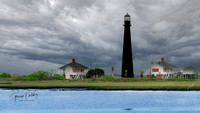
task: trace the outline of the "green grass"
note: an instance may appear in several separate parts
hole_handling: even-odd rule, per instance
[[[14,80],[11,78],[7,78],[9,79],[0,79],[0,88],[48,88],[85,88],[91,90],[200,90],[200,79],[152,79],[142,78],[144,79],[138,78],[103,78],[87,79],[81,80],[77,79],[67,80],[46,80],[38,81],[18,80]]]

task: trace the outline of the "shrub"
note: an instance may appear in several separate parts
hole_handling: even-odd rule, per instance
[[[59,74],[55,74],[53,77],[53,79],[58,80],[64,80],[65,79],[64,76],[63,76]]]
[[[27,79],[30,80],[39,80],[35,72],[33,73],[29,75],[28,75]]]
[[[85,79],[88,77],[86,75],[82,75],[82,78]]]
[[[154,74],[150,77],[152,78],[156,78],[156,76]]]
[[[2,73],[0,76],[0,78],[10,78],[12,76],[8,73]]]
[[[44,71],[37,71],[39,72],[35,72],[29,75],[28,75],[27,79],[30,80],[47,80],[51,78],[48,77],[49,73]]]
[[[60,80],[64,80],[65,79],[64,76],[63,76],[59,74],[55,74],[50,72],[42,71],[37,71],[39,72],[35,72],[27,76],[27,80],[53,80],[51,79]]]

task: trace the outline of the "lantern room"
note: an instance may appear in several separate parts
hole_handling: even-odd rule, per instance
[[[127,13],[124,17],[124,21],[130,21],[130,15]]]

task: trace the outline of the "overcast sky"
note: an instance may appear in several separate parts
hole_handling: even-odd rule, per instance
[[[116,74],[120,74],[121,72],[122,49],[124,28],[123,29],[124,15],[128,12],[131,16],[131,28],[134,70],[137,75],[148,66],[151,61],[158,62],[162,56],[166,61],[178,67],[182,68],[191,65],[200,69],[200,65],[199,61],[200,55],[200,0],[0,0],[0,73],[5,72],[16,74],[29,74],[35,71],[42,70],[54,70],[65,64],[70,63],[72,58],[75,58],[77,62],[89,67],[91,66],[101,68],[105,70],[106,74],[111,74],[111,66],[114,65]]]

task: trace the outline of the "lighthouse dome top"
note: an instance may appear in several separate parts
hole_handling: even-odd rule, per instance
[[[124,16],[126,17],[130,17],[130,15],[128,13]]]
[[[130,21],[130,15],[127,13],[124,17],[124,21]]]

